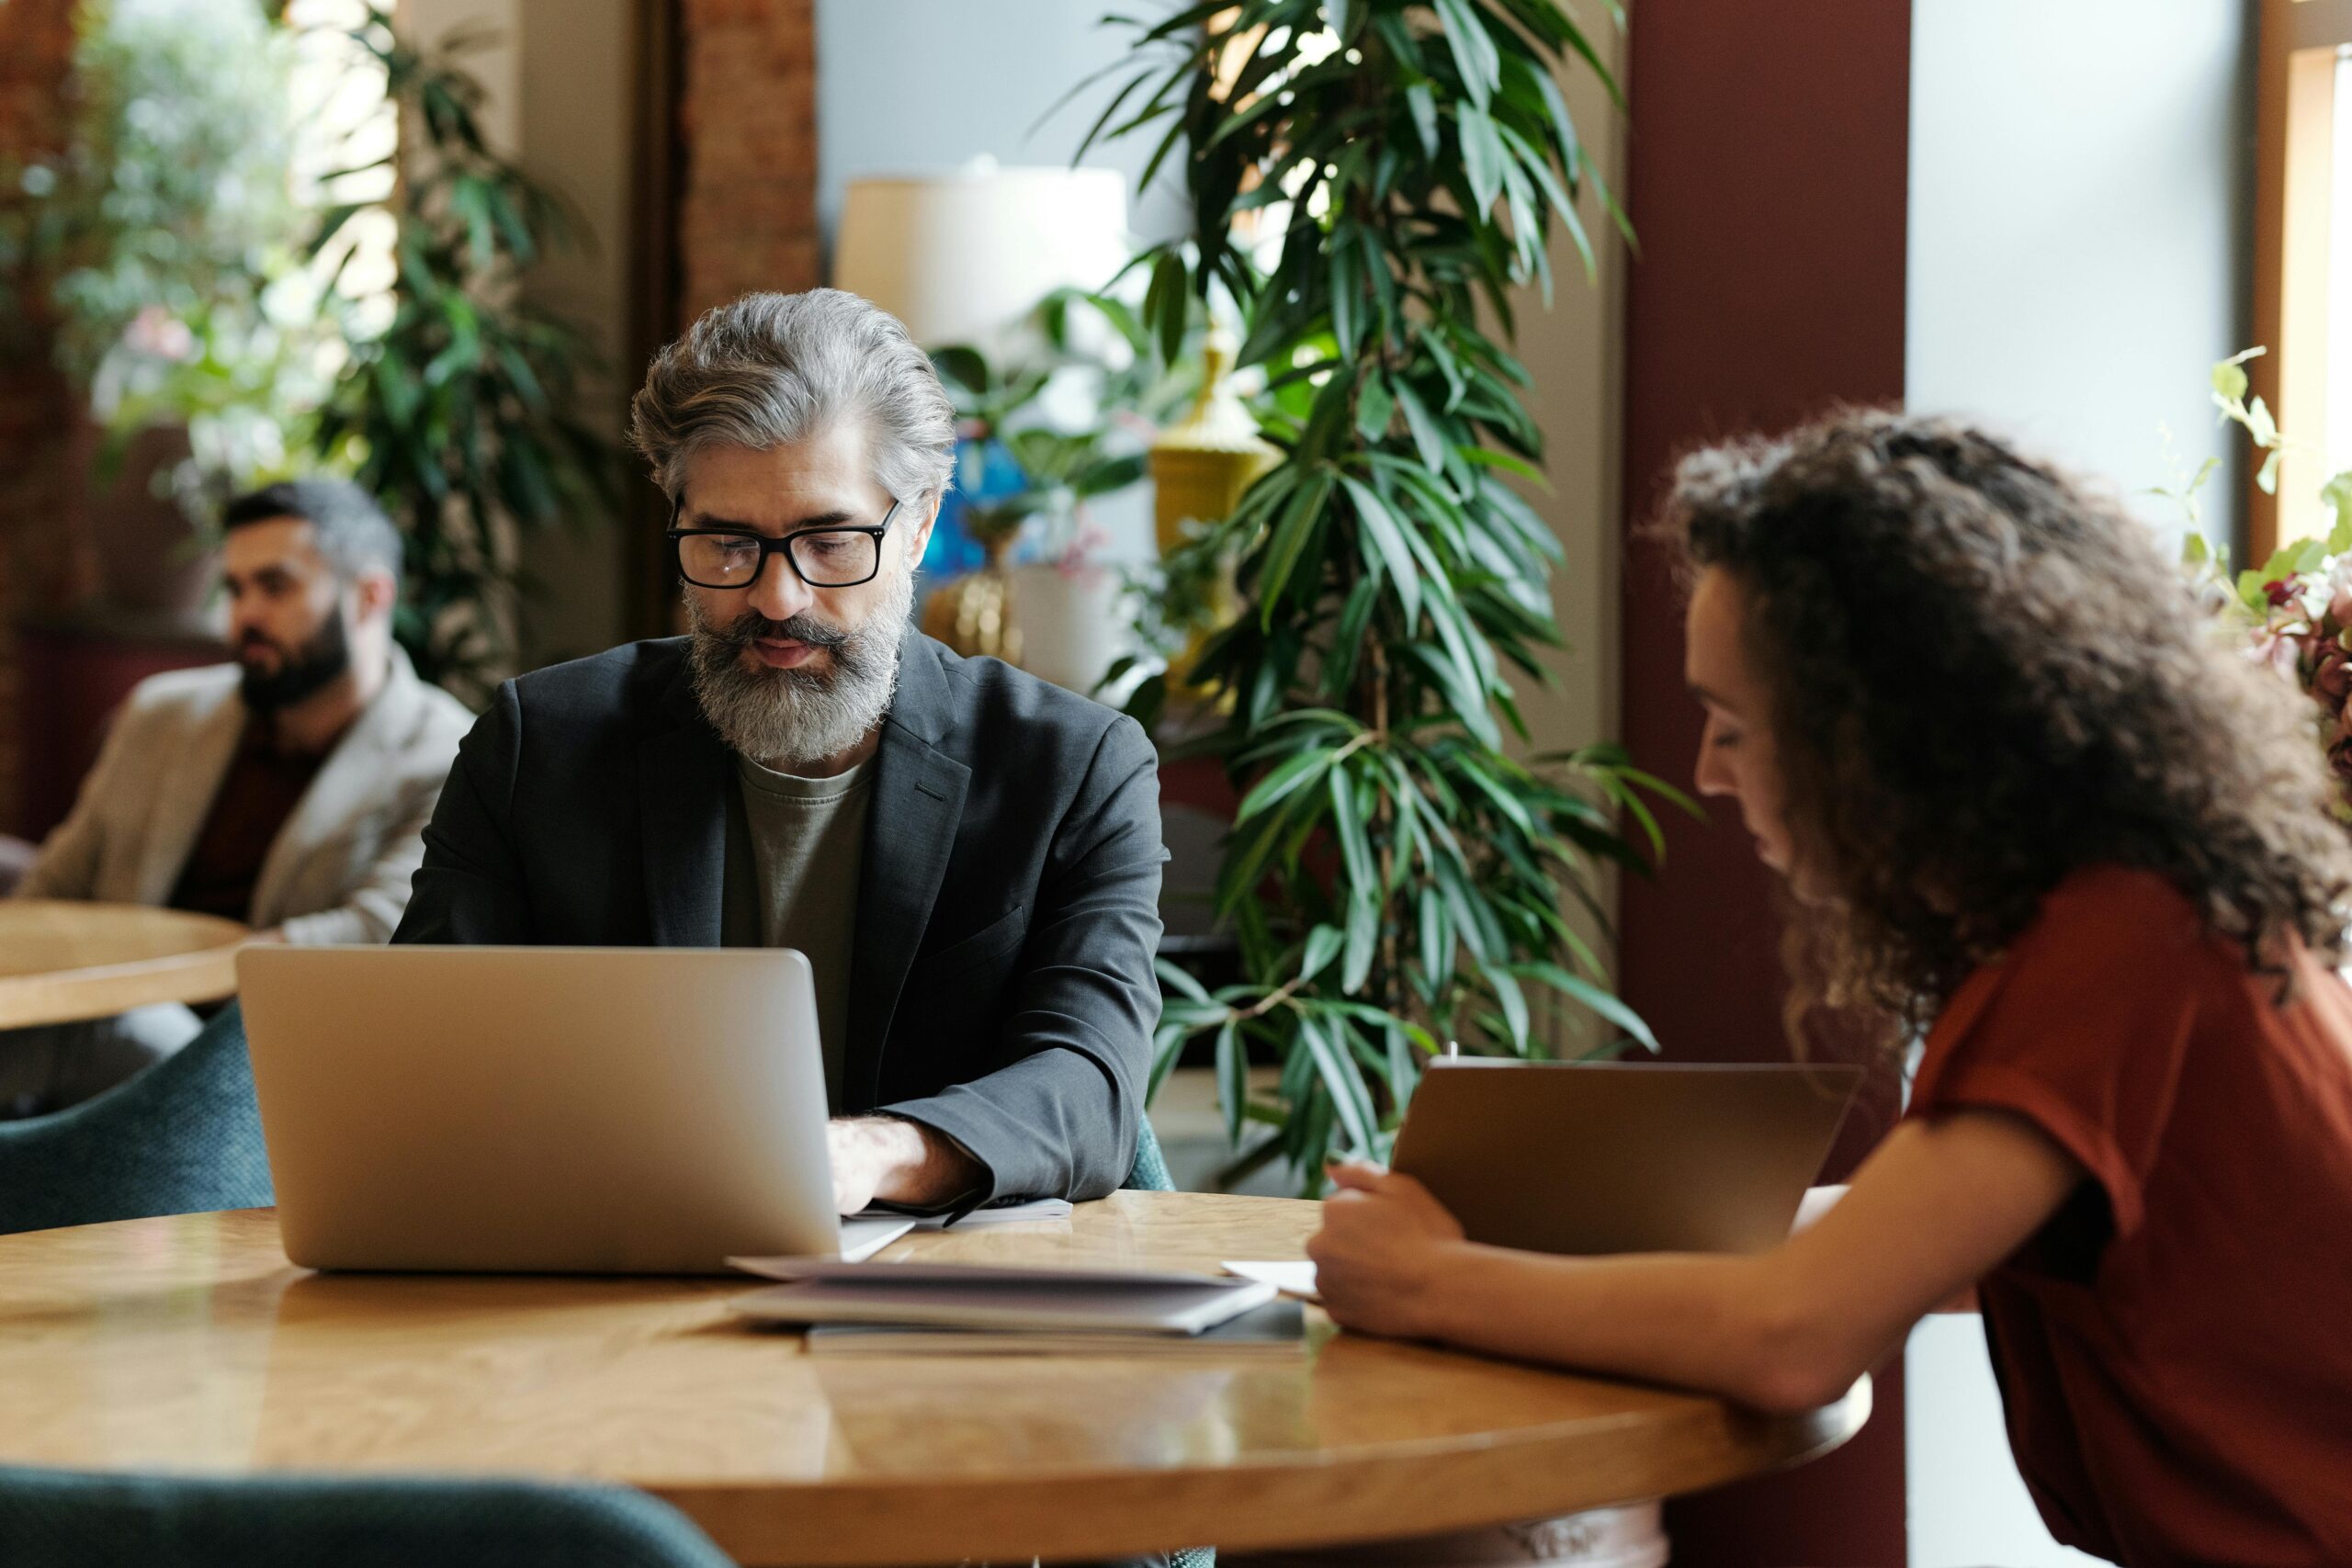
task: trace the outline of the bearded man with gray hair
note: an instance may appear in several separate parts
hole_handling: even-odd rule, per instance
[[[962,660],[912,626],[913,577],[953,469],[953,412],[932,367],[895,319],[854,295],[753,295],[710,311],[656,357],[633,404],[633,439],[669,499],[690,636],[636,644],[507,682],[464,744],[425,838],[425,857],[396,942],[797,948],[810,957],[819,1003],[837,1203],[850,1213],[875,1201],[933,1210],[1041,1197],[1096,1198],[1122,1184],[1135,1153],[1159,995],[1152,971],[1162,850],[1154,749],[1132,719],[991,660]],[[679,997],[679,1028],[694,1028],[694,998]]]

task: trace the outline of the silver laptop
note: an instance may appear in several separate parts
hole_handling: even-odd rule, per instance
[[[825,1138],[827,1103],[808,962],[791,950],[250,946],[238,956],[239,985],[285,1251],[294,1263],[322,1269],[635,1273],[724,1273],[729,1255],[853,1255],[872,1250],[907,1224],[837,1220]]]

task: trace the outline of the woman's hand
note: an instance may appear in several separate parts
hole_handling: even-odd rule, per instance
[[[1338,1190],[1324,1201],[1322,1229],[1308,1242],[1307,1253],[1317,1268],[1317,1288],[1327,1309],[1343,1326],[1393,1337],[1430,1337],[1438,1333],[1437,1298],[1451,1254],[1466,1246],[1462,1226],[1417,1179],[1359,1162],[1334,1162],[1328,1169]]]

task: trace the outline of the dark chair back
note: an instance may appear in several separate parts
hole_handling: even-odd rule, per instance
[[[274,1199],[239,1009],[232,1002],[183,1049],[104,1093],[51,1115],[0,1124],[0,1234],[159,1215],[267,1206]]]
[[[0,1558],[13,1568],[730,1568],[728,1558],[683,1515],[651,1496],[624,1488],[463,1480],[289,1478],[232,1479],[101,1474],[0,1468]]]

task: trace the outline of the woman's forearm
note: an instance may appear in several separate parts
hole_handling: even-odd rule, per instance
[[[1809,1409],[1837,1397],[1868,1367],[1870,1352],[1838,1343],[1776,1258],[1666,1254],[1593,1258],[1561,1258],[1466,1244],[1449,1256],[1445,1273],[1431,1281],[1431,1317],[1437,1338],[1492,1352],[1704,1391],[1768,1409]]]

